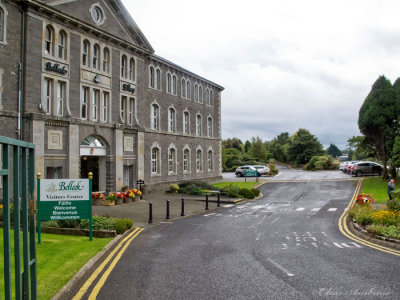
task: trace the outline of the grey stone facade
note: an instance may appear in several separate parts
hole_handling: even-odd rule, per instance
[[[0,123],[0,135],[27,140],[36,144],[36,171],[42,173],[44,178],[67,178],[86,177],[87,170],[95,173],[94,189],[108,192],[118,190],[124,185],[135,186],[136,180],[143,179],[149,188],[160,187],[170,183],[195,179],[208,180],[221,177],[221,97],[222,87],[154,54],[154,50],[119,0],[43,1],[28,1],[0,0],[0,9],[8,13],[5,19],[6,41],[0,41]],[[19,110],[19,101],[23,101],[22,111]],[[22,120],[22,127],[19,131],[19,116]],[[22,76],[19,81],[20,69]]]

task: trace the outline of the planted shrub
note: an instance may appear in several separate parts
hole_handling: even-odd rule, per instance
[[[318,170],[328,170],[337,169],[339,168],[339,164],[337,160],[331,156],[329,155],[324,155],[322,156],[313,156],[310,160],[304,167],[305,170],[313,170],[311,171]]]
[[[214,190],[218,189],[209,184],[205,182],[199,181],[188,181],[180,184],[179,183],[179,188],[178,193],[183,193],[195,195],[199,195],[203,194],[203,190]]]
[[[176,184],[171,184],[170,187],[170,192],[173,193],[177,193],[179,190],[179,186]]]
[[[358,224],[363,225],[367,225],[372,224],[373,221],[372,216],[373,208],[372,206],[368,204],[361,205],[355,204],[349,211],[349,215],[350,217],[355,219]]]
[[[279,172],[277,168],[276,170],[276,165],[273,163],[269,163],[269,167],[270,171],[268,172],[268,176],[269,175],[273,176],[278,174]]]
[[[81,220],[58,220],[57,223],[58,223],[58,227],[63,228],[75,228],[79,227],[80,221]]]
[[[48,221],[42,221],[41,224],[42,227],[54,227],[58,228],[59,226],[58,222],[54,220],[50,220]]]
[[[372,214],[372,219],[374,224],[391,225],[399,225],[400,223],[400,212],[396,212],[382,209],[383,210],[374,211]]]
[[[387,206],[388,210],[393,211],[400,211],[400,192],[399,190],[395,190],[397,191],[392,192],[393,199],[387,201]]]
[[[225,186],[221,191],[222,193],[229,197],[239,198],[240,197],[239,192],[240,192],[240,188],[234,185],[230,184],[229,186]]]
[[[92,220],[93,222],[93,230],[115,230],[115,227],[117,220],[116,218],[112,218],[96,216],[93,216]],[[89,227],[89,220],[85,219],[80,221],[80,223],[79,227],[83,229],[88,229]]]
[[[400,229],[398,225],[397,227],[393,225],[387,226],[379,224],[373,224],[367,227],[367,231],[378,235],[391,238],[400,239]]]
[[[253,199],[255,197],[253,192],[250,189],[246,188],[241,188],[239,192],[239,194],[245,198],[249,199]]]
[[[115,224],[115,229],[117,233],[117,234],[121,234],[125,232],[126,230],[130,229],[133,225],[133,221],[129,219],[117,219],[116,223]]]
[[[254,196],[254,197],[258,197],[260,194],[260,190],[256,189],[257,188],[252,188],[251,191],[253,192]]]

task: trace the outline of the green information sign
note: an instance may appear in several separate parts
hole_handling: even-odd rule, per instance
[[[92,179],[47,179],[41,180],[38,177],[38,237],[39,245],[41,242],[41,221],[50,220],[70,220],[89,219],[90,228],[90,240],[92,240],[92,185]]]

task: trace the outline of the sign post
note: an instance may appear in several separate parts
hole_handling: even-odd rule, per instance
[[[40,180],[40,173],[37,174],[38,202],[38,242],[41,243],[41,220],[72,220],[89,219],[89,239],[92,240],[93,233],[92,226],[92,181],[93,175],[90,171],[89,175],[89,179],[48,179]]]

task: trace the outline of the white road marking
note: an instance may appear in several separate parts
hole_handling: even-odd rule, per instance
[[[282,245],[284,247],[280,249],[282,250],[284,250],[288,249],[288,248],[287,244],[283,243]]]
[[[256,240],[257,242],[260,238],[261,234],[261,232],[257,235]]]
[[[320,210],[320,208],[313,208],[310,210],[315,212]]]
[[[295,276],[295,275],[286,269],[282,266],[280,265],[276,262],[269,258],[268,257],[268,261],[269,261],[276,267],[282,271],[288,276],[291,277]]]
[[[226,204],[228,205],[223,205],[224,208],[228,208],[236,206],[233,204]]]
[[[213,216],[211,215],[216,215],[216,213],[212,213],[204,215],[204,217]]]
[[[346,244],[346,243],[342,243],[340,244],[347,248],[352,248],[354,247]]]
[[[317,245],[317,243],[312,243],[312,244],[315,248],[319,247]]]
[[[333,243],[336,247],[344,249],[343,248],[343,246],[341,246],[341,245],[337,243]]]
[[[277,218],[270,222],[271,223],[273,223],[280,219],[278,216]]]
[[[304,207],[300,207],[295,210],[297,211],[302,211],[306,209]]]
[[[325,235],[323,236],[328,236],[325,232],[321,232],[321,234]]]
[[[329,208],[328,210],[329,212],[333,212],[337,211],[337,208]]]

